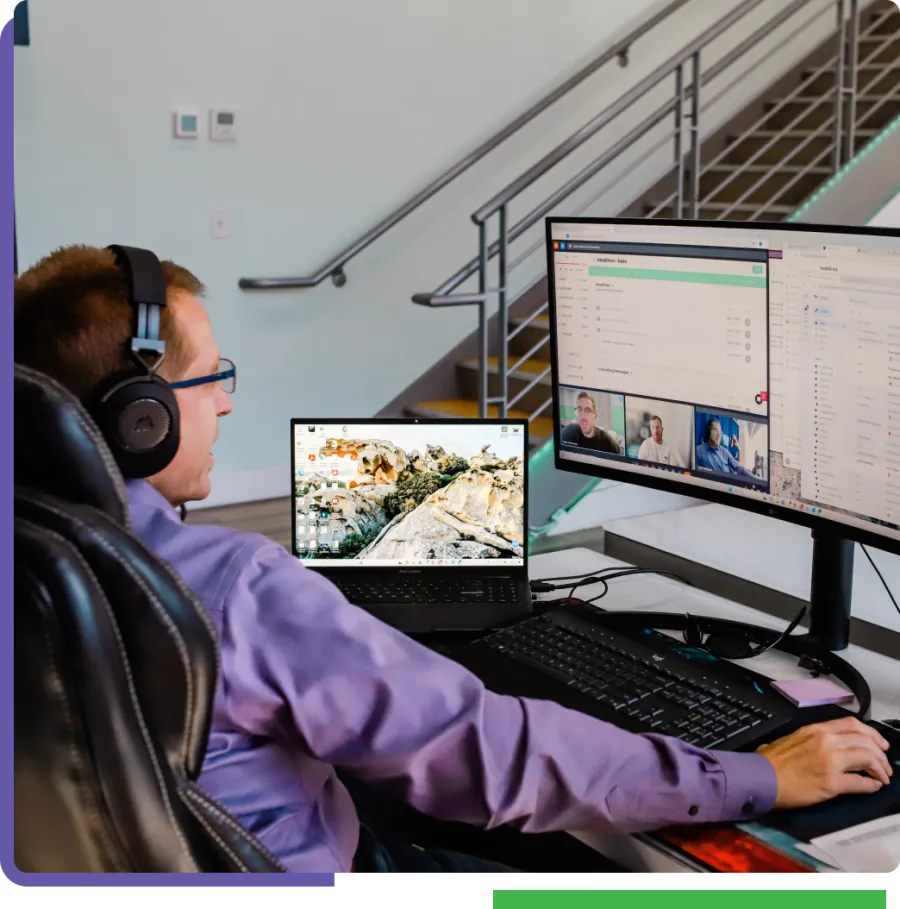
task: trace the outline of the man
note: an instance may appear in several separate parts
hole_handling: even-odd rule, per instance
[[[199,784],[232,811],[291,871],[349,871],[353,866],[427,870],[492,868],[435,858],[418,849],[389,853],[365,831],[365,851],[356,809],[334,768],[400,798],[428,815],[490,828],[507,823],[528,832],[574,829],[638,831],[679,823],[749,820],[773,808],[814,804],[845,792],[874,792],[890,780],[884,741],[873,730],[852,719],[802,730],[753,754],[712,753],[657,735],[638,736],[548,702],[495,695],[459,665],[418,644],[349,603],[334,586],[266,537],[220,527],[183,525],[175,508],[208,496],[218,420],[232,411],[231,400],[216,376],[221,358],[200,297],[203,287],[188,271],[166,262],[169,304],[160,328],[168,346],[163,375],[173,384],[181,413],[181,445],[172,463],[150,479],[127,483],[134,532],[172,566],[196,594],[215,623],[222,653],[208,750]],[[17,279],[15,298],[15,359],[59,379],[84,400],[106,375],[127,365],[126,348],[132,322],[126,288],[109,252],[85,246],[56,251]]]
[[[638,453],[638,459],[657,463],[661,463],[682,468],[686,467],[676,451],[672,450],[663,440],[663,421],[658,415],[651,416],[650,424],[651,438],[643,440]]]
[[[722,431],[720,421],[715,418],[710,418],[707,423],[702,441],[696,450],[696,466],[720,472],[733,473],[753,479],[758,479],[754,473],[740,464],[726,447],[722,443]]]
[[[576,422],[571,423],[562,430],[561,437],[563,442],[580,447],[603,452],[621,454],[621,450],[617,441],[610,434],[595,426],[598,415],[598,411],[594,398],[586,392],[581,392],[577,397],[575,406]]]

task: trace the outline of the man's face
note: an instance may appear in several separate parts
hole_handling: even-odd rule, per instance
[[[593,429],[596,422],[597,416],[596,412],[593,408],[591,403],[588,399],[582,398],[576,402],[576,415],[582,432],[589,433]]]
[[[231,399],[218,381],[174,390],[180,413],[180,444],[175,459],[163,470],[149,480],[170,503],[176,506],[206,498],[211,490],[209,474],[213,464],[212,448],[218,436],[218,419],[232,411]],[[194,359],[179,380],[197,378],[218,372],[220,355],[212,333],[211,323],[201,303],[192,295],[182,293],[172,300],[172,310],[189,349],[195,351]]]
[[[722,434],[720,425],[716,422],[713,422],[710,429],[710,443],[713,447],[717,447],[721,440]]]
[[[662,442],[663,432],[662,422],[654,418],[650,424],[650,429],[652,438],[655,443],[659,444]]]

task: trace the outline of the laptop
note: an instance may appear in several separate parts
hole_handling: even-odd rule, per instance
[[[292,419],[291,426],[292,516],[292,554],[336,584],[350,601],[404,632],[484,631],[532,614],[532,602],[527,569],[527,517],[528,421],[520,419],[462,420],[399,418],[356,420]]]

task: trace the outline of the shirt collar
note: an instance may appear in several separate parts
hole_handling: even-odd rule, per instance
[[[172,517],[180,520],[177,511],[160,492],[145,479],[127,479],[125,483],[127,494],[132,505],[138,504],[161,511],[171,513]]]

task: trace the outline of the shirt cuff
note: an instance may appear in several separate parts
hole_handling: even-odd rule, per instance
[[[777,795],[777,777],[772,763],[762,755],[754,753],[726,752],[716,751],[711,753],[725,775],[725,794],[721,810],[721,822],[748,821],[762,816],[774,808]]]

